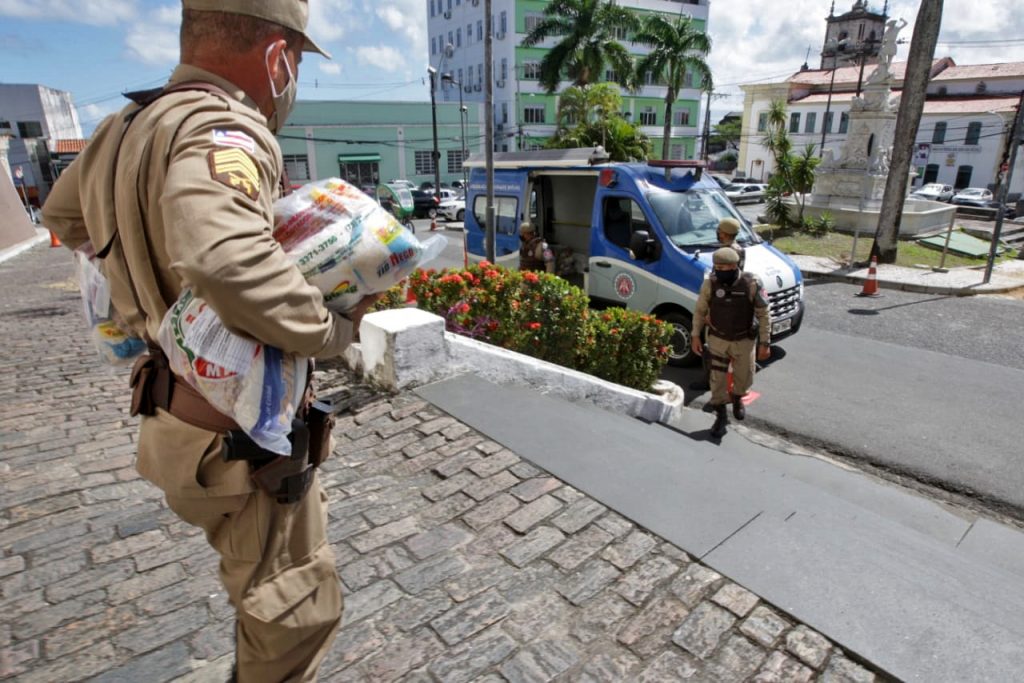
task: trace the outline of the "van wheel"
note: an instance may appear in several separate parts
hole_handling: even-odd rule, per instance
[[[670,341],[670,347],[668,364],[675,367],[684,367],[696,365],[700,359],[692,350],[691,343],[692,317],[689,313],[671,312],[661,316],[662,320],[673,327],[674,333]]]

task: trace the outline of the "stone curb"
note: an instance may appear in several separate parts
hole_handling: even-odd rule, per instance
[[[1024,281],[1018,284],[996,285],[991,284],[960,287],[926,285],[876,278],[879,288],[897,290],[917,293],[962,296],[972,296],[982,294],[998,294],[1024,288]],[[805,278],[860,285],[866,281],[866,277],[843,273],[807,270],[801,269],[801,273]]]
[[[21,254],[35,246],[48,241],[50,235],[48,231],[37,228],[35,237],[31,238],[4,250],[0,252],[0,263],[5,262]]]

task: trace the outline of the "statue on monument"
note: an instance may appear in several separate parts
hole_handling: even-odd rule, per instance
[[[886,24],[886,28],[882,38],[882,43],[879,53],[879,61],[878,66],[868,79],[867,84],[886,83],[891,77],[890,68],[897,52],[897,35],[907,24],[906,20],[901,19],[890,19]]]

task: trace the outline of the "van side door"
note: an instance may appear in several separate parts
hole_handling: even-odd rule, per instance
[[[601,303],[622,306],[647,312],[653,309],[658,299],[659,279],[654,273],[662,254],[650,220],[637,199],[623,192],[605,191],[598,193],[594,213],[589,263],[588,294]],[[655,242],[650,254],[643,258],[638,258],[629,250],[633,235],[644,230]]]

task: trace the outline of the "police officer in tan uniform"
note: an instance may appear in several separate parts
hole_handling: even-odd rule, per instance
[[[717,415],[711,431],[712,437],[719,438],[725,434],[728,422],[727,403],[732,402],[734,417],[739,421],[745,419],[745,409],[742,400],[752,385],[754,377],[755,338],[757,360],[767,360],[770,356],[769,302],[765,291],[753,276],[740,270],[738,253],[730,247],[723,247],[713,253],[713,273],[702,283],[695,311],[692,334],[692,351],[697,354],[703,353],[701,334],[706,325],[708,333],[708,346],[711,358],[711,404]],[[733,370],[733,390],[730,396],[727,386],[727,373],[731,362]],[[752,333],[757,322],[756,338]]]
[[[733,218],[724,218],[720,220],[717,230],[717,236],[720,244],[724,247],[729,247],[735,250],[739,255],[739,269],[742,270],[745,265],[745,249],[736,240],[741,227],[740,222]]]
[[[522,223],[520,227],[520,239],[522,243],[520,250],[520,270],[554,273],[555,267],[555,258],[553,252],[542,237],[537,236],[535,226],[528,221]]]
[[[183,0],[181,62],[162,91],[134,94],[136,102],[101,123],[83,154],[61,175],[43,210],[47,225],[72,249],[90,240],[111,283],[112,305],[147,342],[155,341],[162,317],[186,285],[215,310],[227,328],[287,352],[319,358],[337,357],[352,342],[362,316],[375,299],[367,298],[345,317],[325,309],[320,291],[308,284],[272,238],[273,202],[282,194],[283,156],[274,137],[293,107],[302,52],[326,54],[305,35],[309,12],[305,0]],[[132,403],[142,415],[136,467],[142,476],[163,490],[169,507],[188,523],[201,527],[220,558],[220,576],[237,614],[237,679],[241,681],[313,681],[340,625],[342,598],[333,553],[326,541],[326,496],[311,466],[275,495],[255,485],[256,464],[222,458],[232,425],[162,365],[156,347],[140,367]],[[271,461],[286,468],[301,461]]]

